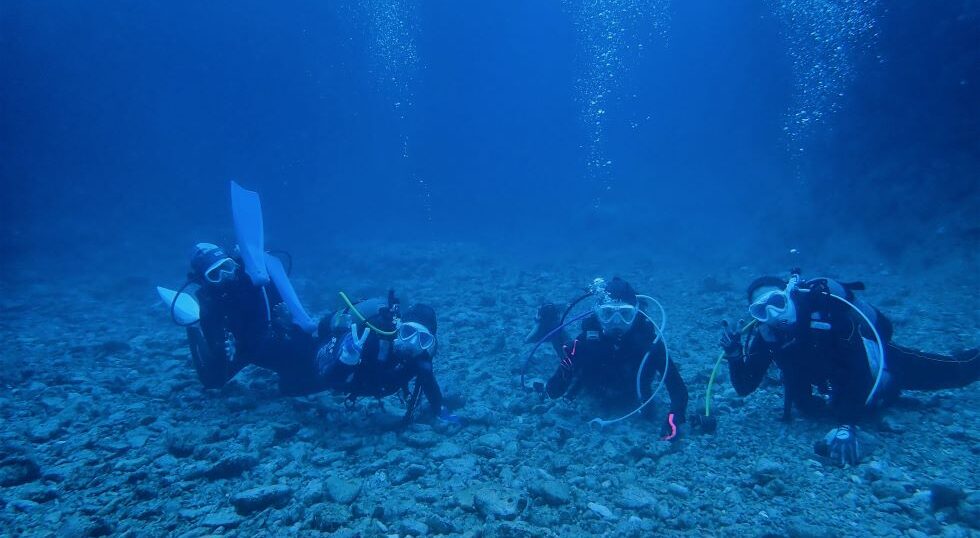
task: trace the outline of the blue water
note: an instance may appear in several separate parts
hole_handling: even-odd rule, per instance
[[[673,303],[676,346],[700,358],[682,370],[696,400],[715,351],[716,319],[738,311],[743,287],[759,273],[783,273],[795,266],[873,282],[870,295],[891,302],[913,344],[942,350],[975,345],[980,319],[976,274],[980,219],[980,5],[973,1],[769,0],[734,2],[643,0],[441,2],[394,0],[277,3],[241,2],[41,2],[10,0],[0,3],[0,287],[6,297],[3,333],[18,343],[3,358],[6,386],[43,395],[31,382],[56,386],[52,355],[86,372],[117,352],[98,349],[102,336],[141,350],[141,338],[158,339],[176,365],[186,359],[182,341],[152,297],[154,284],[180,285],[190,246],[199,241],[233,244],[227,181],[234,179],[262,196],[269,246],[289,250],[297,261],[296,288],[315,315],[336,305],[336,287],[372,293],[393,285],[452,314],[458,346],[447,353],[463,365],[446,376],[463,386],[497,375],[501,387],[512,388],[510,362],[527,351],[519,343],[540,301],[572,299],[594,276],[619,273]],[[2,503],[9,518],[41,533],[69,528],[46,509],[11,508],[9,494]],[[120,381],[91,377],[92,386],[118,383],[151,359],[136,351],[113,360]],[[203,512],[173,522],[164,517],[146,519],[164,535],[185,533]],[[80,412],[96,423],[114,412],[95,403]],[[37,414],[16,396],[9,419]],[[53,445],[40,443],[42,468],[54,466]],[[965,450],[953,468],[972,469],[977,453]],[[499,353],[499,362],[466,362],[464,356]],[[606,488],[592,478],[575,486],[590,492]],[[565,532],[613,532],[588,524]],[[89,493],[63,489],[62,502]],[[718,529],[717,522],[674,529]],[[174,395],[166,412],[181,408]]]

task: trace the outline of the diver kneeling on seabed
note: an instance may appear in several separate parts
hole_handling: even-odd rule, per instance
[[[803,280],[797,268],[787,280],[772,276],[758,278],[748,286],[747,294],[752,321],[735,325],[725,322],[720,344],[728,364],[732,384],[739,395],[746,396],[759,387],[770,365],[774,364],[780,369],[784,391],[783,420],[789,420],[794,407],[805,415],[813,416],[828,408],[839,425],[814,445],[815,452],[842,465],[859,463],[863,455],[857,437],[857,424],[873,411],[896,401],[903,390],[937,390],[964,387],[980,378],[980,349],[965,351],[950,356],[918,351],[891,343],[893,324],[880,312],[853,293],[864,289],[862,282],[842,283],[826,278]]]
[[[643,303],[660,305],[653,298],[637,294],[626,280],[616,277],[607,282],[600,278],[595,279],[587,292],[564,309],[554,304],[546,304],[539,308],[535,328],[527,338],[527,342],[536,344],[525,360],[520,383],[525,384],[524,373],[535,351],[546,342],[550,342],[561,363],[548,381],[532,380],[532,387],[555,399],[564,395],[572,397],[585,390],[599,397],[606,403],[619,404],[636,402],[639,406],[622,417],[613,420],[593,419],[590,424],[602,426],[614,423],[643,412],[661,389],[665,386],[670,397],[670,409],[662,421],[661,439],[671,441],[678,439],[678,427],[684,423],[688,399],[688,391],[675,364],[670,360],[663,333],[666,316],[661,306],[662,319],[658,325],[644,310]],[[588,298],[593,300],[592,307],[583,313],[567,318],[575,305]],[[574,338],[569,338],[564,329],[577,321],[582,321],[580,333]]]
[[[296,367],[298,357],[311,356],[313,348],[316,324],[303,308],[280,260],[265,250],[262,213],[259,196],[231,181],[231,198],[238,252],[231,255],[218,245],[199,242],[193,249],[187,281],[176,291],[158,287],[158,293],[168,307],[172,320],[177,324],[186,328],[193,363],[199,379],[206,388],[220,388],[247,365],[252,364],[279,372],[281,376],[290,375]]]

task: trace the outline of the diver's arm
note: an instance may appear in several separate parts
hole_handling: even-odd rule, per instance
[[[441,390],[434,375],[431,360],[424,360],[419,362],[417,370],[416,382],[420,384],[422,390],[431,407],[437,414],[441,411],[443,398]]]
[[[651,395],[651,387],[659,383],[662,377],[664,384],[670,398],[670,413],[675,414],[675,423],[680,424],[685,421],[687,405],[689,397],[687,388],[674,361],[667,362],[667,351],[661,340],[651,348],[647,362],[641,375],[641,394],[645,402]],[[666,374],[663,373],[666,365]]]
[[[737,393],[741,396],[747,396],[759,387],[773,359],[773,352],[770,346],[765,343],[755,330],[750,337],[747,350],[734,356],[728,357],[729,370],[731,382]]]

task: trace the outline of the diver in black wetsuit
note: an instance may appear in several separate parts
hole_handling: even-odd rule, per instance
[[[311,375],[296,379],[292,389],[297,393],[331,390],[346,393],[351,403],[359,397],[381,398],[399,393],[407,400],[406,422],[411,420],[419,402],[420,395],[424,394],[429,404],[428,414],[448,422],[459,423],[460,419],[444,408],[442,393],[434,375],[432,363],[438,348],[436,315],[432,308],[423,304],[414,304],[402,313],[392,291],[386,299],[372,299],[344,308],[321,320],[319,332],[320,340],[312,365]],[[415,379],[414,388],[410,390],[409,385]]]
[[[205,388],[220,388],[247,365],[252,364],[276,371],[282,376],[298,375],[303,369],[303,358],[310,356],[314,347],[313,335],[293,322],[283,302],[280,291],[274,282],[270,281],[264,285],[254,285],[246,273],[242,261],[228,256],[222,248],[210,243],[198,243],[191,260],[190,282],[200,285],[194,294],[200,307],[200,322],[186,327],[193,363],[198,376]]]
[[[784,390],[784,420],[790,420],[793,407],[810,417],[828,409],[839,425],[814,446],[817,453],[831,458],[841,464],[856,464],[862,456],[856,437],[856,425],[875,408],[895,401],[903,390],[936,390],[968,386],[980,376],[980,350],[971,350],[950,356],[921,352],[891,343],[893,329],[890,321],[875,308],[854,295],[854,291],[865,289],[862,283],[842,284],[823,277],[804,282],[795,271],[789,281],[770,276],[757,279],[748,287],[749,311],[754,321],[747,327],[747,340],[742,344],[742,331],[726,322],[721,344],[728,362],[732,384],[739,395],[745,396],[757,389],[772,363],[780,369]]]
[[[539,310],[536,329],[528,336],[528,342],[539,340],[551,334],[550,340],[560,360],[560,365],[543,388],[552,399],[565,395],[572,397],[585,390],[600,397],[604,401],[615,405],[636,403],[642,407],[651,400],[651,384],[663,377],[671,402],[668,414],[664,417],[661,432],[665,439],[676,439],[677,427],[685,422],[688,392],[675,364],[667,360],[666,346],[653,322],[641,311],[638,296],[627,282],[617,277],[606,283],[597,278],[601,288],[592,292],[598,297],[592,310],[582,321],[581,332],[574,338],[568,338],[562,329],[556,329],[561,322],[559,306],[552,304],[543,305]]]

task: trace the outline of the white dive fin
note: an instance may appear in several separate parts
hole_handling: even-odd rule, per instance
[[[232,180],[230,184],[232,213],[237,242],[246,272],[255,286],[264,286],[270,281],[265,262],[264,229],[260,199],[257,192],[246,190]]]
[[[197,322],[200,318],[200,308],[193,296],[185,292],[180,294],[174,305],[174,297],[177,296],[177,291],[158,286],[157,289],[158,294],[168,310],[173,304],[173,316],[181,325],[188,325]]]

